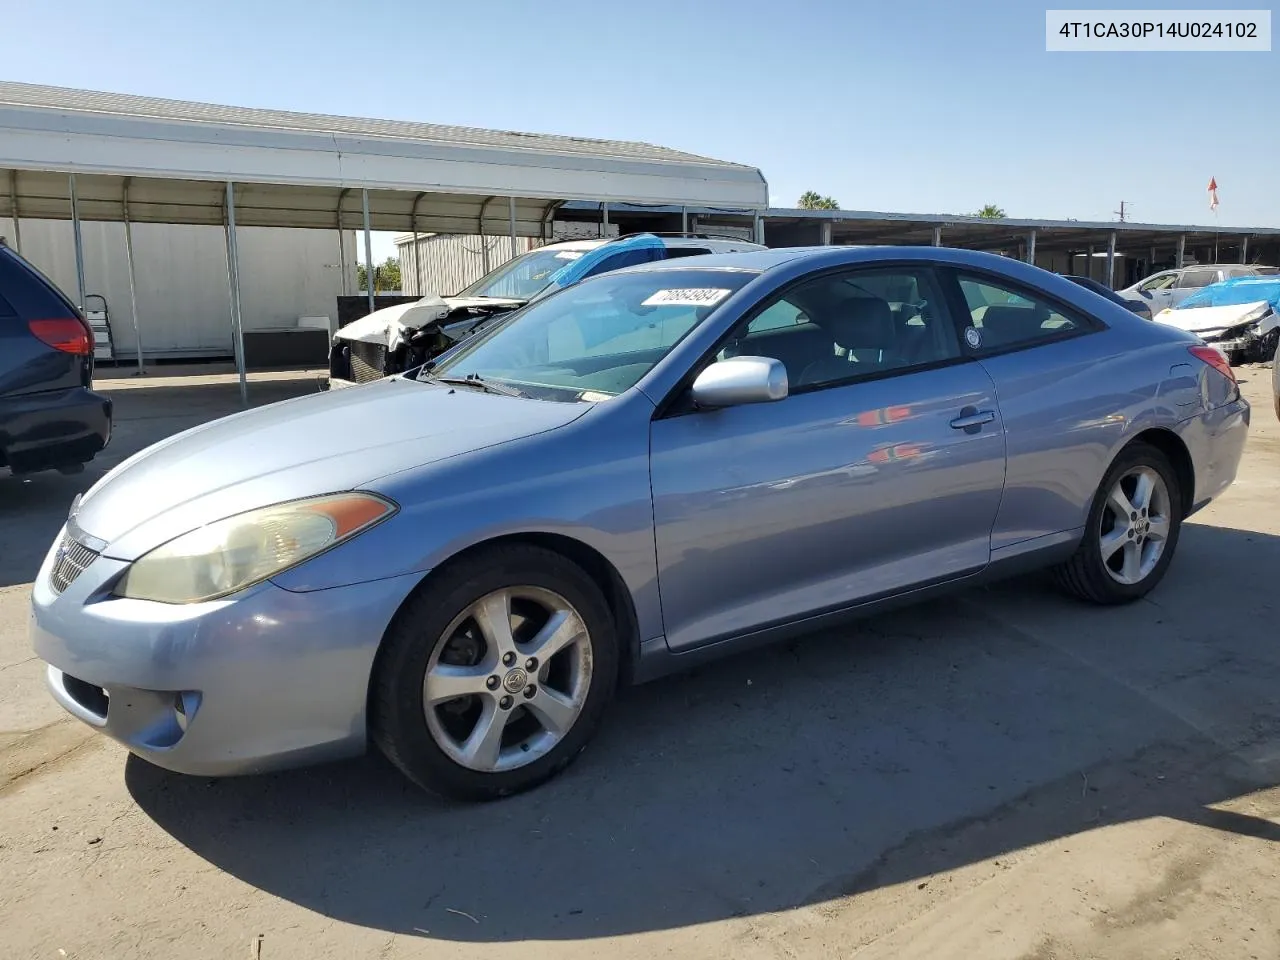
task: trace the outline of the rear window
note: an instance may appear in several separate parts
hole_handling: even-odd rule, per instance
[[[32,319],[44,319],[71,316],[80,317],[80,312],[66,295],[35,266],[9,247],[0,247],[0,296],[7,305],[11,315]]]

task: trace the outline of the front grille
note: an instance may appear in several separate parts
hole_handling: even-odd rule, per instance
[[[50,576],[52,586],[55,592],[60,594],[98,557],[99,553],[73,539],[70,534],[66,534],[58,546]]]
[[[349,346],[350,354],[350,368],[351,378],[354,382],[363,383],[385,377],[386,345],[361,341],[351,341]]]

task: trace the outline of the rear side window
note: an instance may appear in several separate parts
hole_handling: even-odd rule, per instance
[[[1180,277],[1176,285],[1179,288],[1200,288],[1216,282],[1218,278],[1218,270],[1202,268],[1185,270]]]
[[[689,247],[666,247],[666,259],[670,259],[694,256],[707,255],[712,252],[707,248]]]
[[[35,267],[10,248],[0,248],[0,296],[12,314],[27,320],[80,316],[80,312],[58,287]],[[0,315],[6,309],[0,305]]]
[[[993,278],[961,274],[956,277],[969,312],[969,330],[965,331],[965,340],[972,349],[988,352],[1034,346],[1042,342],[1048,342],[1093,329],[1086,321],[1032,292],[1013,287]]]

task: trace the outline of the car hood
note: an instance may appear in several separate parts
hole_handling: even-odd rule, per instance
[[[1268,301],[1257,301],[1250,303],[1205,307],[1170,309],[1163,310],[1154,318],[1157,322],[1173,326],[1196,333],[1211,331],[1225,330],[1240,323],[1241,319],[1262,306],[1269,306]]]
[[[388,350],[393,350],[398,346],[405,331],[419,329],[431,323],[444,320],[453,312],[460,309],[489,308],[497,310],[509,310],[524,305],[524,300],[483,297],[465,297],[443,298],[433,295],[429,295],[418,301],[379,309],[340,328],[334,336],[339,340],[355,340],[386,345]]]
[[[471,388],[422,383],[394,376],[362,386],[310,395],[236,414],[179,433],[132,456],[105,475],[82,498],[73,511],[78,527],[107,544],[106,555],[130,561],[179,534],[222,518],[281,501],[367,486],[380,477],[560,427],[582,415],[592,405],[543,401],[487,394]]]

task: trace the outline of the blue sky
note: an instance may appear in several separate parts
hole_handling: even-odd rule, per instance
[[[792,205],[806,188],[833,195],[844,208],[961,214],[993,201],[1013,216],[1107,220],[1125,199],[1135,221],[1212,224],[1205,190],[1210,175],[1219,183],[1222,225],[1280,226],[1280,124],[1276,124],[1280,54],[1051,54],[1044,52],[1044,4],[1025,2],[857,2],[853,0],[657,0],[412,2],[301,0],[226,0],[205,4],[58,0],[56,42],[7,43],[2,63],[6,79],[243,105],[646,141],[759,166],[769,180],[775,205]],[[5,34],[11,38],[45,34],[51,23],[45,4],[15,3],[5,9]]]

